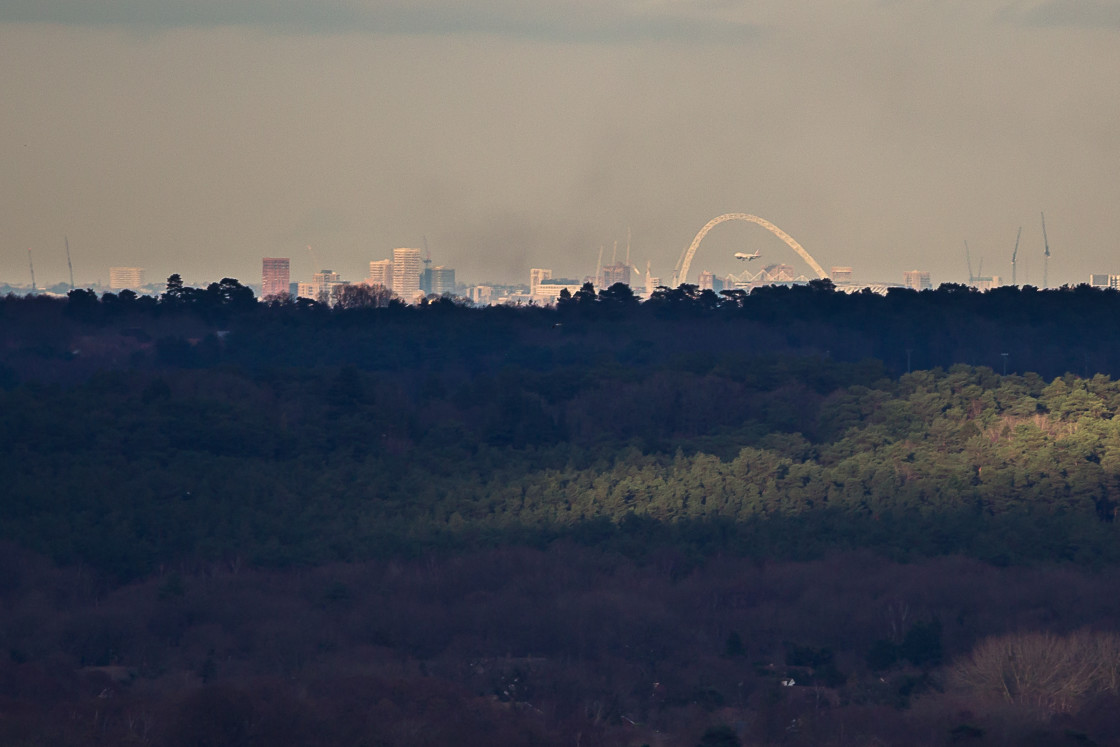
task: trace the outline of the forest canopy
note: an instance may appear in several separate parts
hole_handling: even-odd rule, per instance
[[[196,290],[173,277],[160,298],[75,290],[65,299],[0,297],[0,743],[29,745],[630,745],[1120,744],[1117,581],[1120,577],[1120,294],[1087,288],[907,291],[844,295],[826,283],[718,294],[683,285],[640,302],[624,287],[582,289],[555,306],[473,308],[443,297],[413,307],[356,292],[337,305],[257,299],[233,278]]]
[[[1120,386],[1106,375],[1045,377],[952,361],[976,348],[975,329],[1028,346],[1008,359],[1042,357],[1040,368],[1057,369],[1083,346],[1078,362],[1111,362],[1120,294],[1089,289],[1003,289],[983,294],[948,285],[935,292],[845,296],[824,283],[719,296],[687,286],[661,290],[643,304],[616,288],[582,293],[554,308],[467,308],[442,298],[418,307],[331,308],[310,302],[258,304],[246,288],[229,278],[202,291],[173,281],[160,300],[73,292],[67,302],[8,298],[1,305],[8,364],[0,411],[2,473],[11,499],[3,503],[0,533],[64,562],[84,562],[123,579],[142,576],[163,563],[236,556],[267,565],[311,564],[441,548],[548,543],[562,537],[618,547],[638,556],[666,543],[703,556],[718,552],[792,558],[813,557],[830,548],[865,548],[900,558],[962,553],[999,563],[1049,559],[1091,564],[1116,562],[1114,521],[1120,493]],[[949,367],[898,373],[879,358],[855,356],[904,333],[925,335],[907,357],[945,359]],[[1053,319],[1071,320],[1089,310],[1095,321],[1061,329],[1063,357],[1044,359]]]

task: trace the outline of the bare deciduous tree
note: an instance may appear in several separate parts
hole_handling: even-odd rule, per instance
[[[1037,708],[1049,714],[1075,711],[1089,698],[1099,694],[1120,692],[1120,634],[1089,631],[1080,631],[1067,636],[1059,636],[1048,633],[1019,633],[989,638],[978,644],[969,657],[955,665],[950,679],[959,688],[977,695],[997,696],[1009,703]]]

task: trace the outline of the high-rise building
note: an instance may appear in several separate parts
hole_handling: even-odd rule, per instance
[[[410,303],[414,302],[420,290],[421,260],[421,250],[414,248],[394,248],[393,253],[393,289],[401,300]]]
[[[602,288],[608,288],[617,283],[622,283],[629,286],[631,282],[631,267],[625,264],[620,262],[607,266],[601,267]]]
[[[436,295],[453,294],[455,289],[455,269],[442,266],[437,266],[424,269],[427,276],[427,284],[428,292]]]
[[[120,290],[127,289],[136,290],[140,288],[144,285],[144,269],[136,267],[111,267],[109,273],[109,279],[110,289],[115,290]]]
[[[530,295],[535,294],[537,287],[545,280],[551,279],[552,275],[552,269],[535,268],[530,270]]]
[[[853,269],[849,266],[834,266],[830,268],[829,276],[834,285],[849,284],[852,282]]]
[[[312,286],[314,294],[313,299],[322,303],[329,303],[333,301],[336,287],[344,284],[339,274],[329,269],[325,269],[313,275]]]
[[[367,281],[370,286],[380,285],[387,289],[392,289],[393,285],[393,261],[388,259],[373,261],[369,262],[369,275]]]
[[[290,263],[289,258],[267,258],[262,259],[262,298],[276,297],[288,294],[290,281]]]
[[[933,287],[931,282],[930,273],[926,271],[913,270],[904,272],[904,287],[915,290],[929,290]]]

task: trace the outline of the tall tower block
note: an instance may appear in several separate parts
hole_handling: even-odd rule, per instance
[[[278,297],[289,293],[290,273],[290,258],[273,258],[267,257],[262,259],[262,298]]]
[[[393,252],[393,289],[401,300],[410,303],[414,302],[420,290],[421,258],[421,250],[417,248],[395,248]]]

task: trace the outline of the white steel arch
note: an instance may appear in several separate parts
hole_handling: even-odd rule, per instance
[[[759,225],[768,230],[782,240],[802,258],[817,274],[820,279],[825,279],[829,277],[825,271],[799,243],[781,229],[763,218],[754,215],[743,213],[728,213],[712,219],[699,231],[688,248],[684,252],[679,263],[679,270],[674,278],[673,287],[678,286],[686,281],[691,262],[702,240],[711,229],[721,223],[732,220],[739,220]]]

